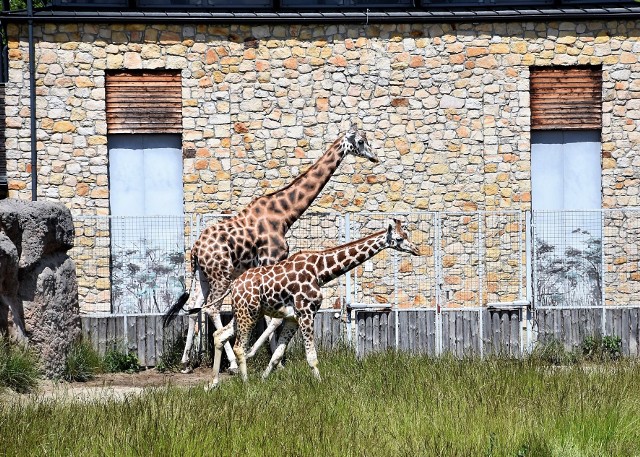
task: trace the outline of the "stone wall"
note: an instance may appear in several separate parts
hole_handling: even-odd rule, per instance
[[[635,22],[586,22],[517,23],[380,25],[254,26],[68,24],[35,26],[38,108],[39,196],[64,201],[75,213],[108,214],[107,143],[104,84],[106,70],[169,68],[183,71],[183,148],[195,151],[195,157],[184,159],[185,212],[233,210],[266,190],[279,187],[310,165],[352,121],[368,133],[382,163],[374,168],[349,159],[315,204],[315,209],[359,210],[528,209],[530,204],[529,65],[603,65],[603,190],[605,207],[639,204],[637,165],[640,140],[640,27]],[[11,197],[30,195],[28,89],[26,28],[9,27],[10,81],[7,87],[8,162]]]
[[[107,215],[109,211],[107,132],[105,109],[105,71],[110,70],[149,69],[181,69],[183,94],[184,200],[186,214],[234,211],[265,192],[282,186],[310,166],[352,121],[367,133],[380,162],[376,166],[348,157],[316,201],[311,211],[526,210],[531,206],[529,66],[536,65],[602,65],[603,74],[602,179],[604,207],[640,206],[640,62],[640,26],[632,21],[448,24],[240,26],[108,24],[35,25],[37,82],[38,196],[62,201],[77,215]],[[9,26],[9,82],[7,86],[7,162],[11,197],[30,198],[28,73],[27,28]],[[109,284],[103,281],[92,300],[108,300]]]

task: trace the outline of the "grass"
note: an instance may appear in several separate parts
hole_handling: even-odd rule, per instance
[[[71,345],[69,352],[68,352],[63,375],[63,379],[67,381],[86,381],[92,379],[96,373],[103,371],[104,361],[100,356],[93,348],[88,341],[80,340]]]
[[[525,360],[429,358],[390,353],[371,356],[359,362],[350,352],[320,353],[323,382],[315,383],[301,353],[291,353],[286,369],[277,371],[264,383],[253,373],[247,385],[234,378],[215,390],[166,388],[153,390],[141,396],[97,404],[44,401],[0,404],[0,448],[8,455],[173,455],[392,456],[433,455],[460,456],[566,456],[637,455],[640,438],[640,365],[625,361],[598,365],[599,369],[582,366],[554,367],[533,358]]]
[[[10,343],[8,339],[0,336],[0,389],[7,388],[22,393],[28,392],[35,388],[40,376],[38,365],[37,358],[25,345]]]

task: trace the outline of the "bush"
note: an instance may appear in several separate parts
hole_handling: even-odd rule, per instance
[[[185,345],[185,340],[183,337],[179,337],[170,343],[165,339],[164,350],[156,365],[156,370],[162,372],[178,371],[181,367],[181,360]]]
[[[96,373],[100,372],[102,368],[102,360],[98,353],[93,348],[90,343],[83,340],[79,340],[72,345],[67,355],[63,377],[66,381],[86,381],[92,379]]]
[[[581,361],[579,354],[575,351],[567,350],[562,342],[554,338],[551,338],[539,343],[531,354],[531,359],[535,361],[539,361],[553,365],[571,365],[576,364]]]
[[[114,343],[106,352],[103,361],[104,370],[110,373],[122,372],[133,373],[138,372],[140,369],[139,362],[136,354],[122,350],[120,345]]]
[[[38,366],[38,361],[35,355],[29,348],[24,345],[11,343],[8,339],[0,336],[0,387],[5,387],[21,393],[29,392],[35,388],[41,375]]]
[[[612,361],[620,359],[621,355],[621,338],[616,336],[603,336],[598,335],[594,336],[590,336],[585,338],[582,344],[582,352],[586,360],[599,362],[600,361]]]

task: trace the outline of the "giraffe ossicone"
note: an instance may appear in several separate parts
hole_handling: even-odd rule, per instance
[[[408,233],[399,220],[391,220],[385,229],[358,240],[336,247],[320,251],[301,251],[278,263],[248,270],[237,278],[231,289],[234,319],[222,329],[218,329],[214,334],[215,353],[214,358],[212,387],[217,386],[223,345],[236,333],[234,348],[242,378],[247,380],[246,358],[245,353],[252,330],[259,319],[265,315],[277,319],[283,319],[284,323],[276,348],[268,365],[263,373],[263,379],[280,363],[288,343],[299,327],[304,341],[307,361],[315,377],[320,379],[313,335],[314,317],[322,303],[321,287],[366,261],[382,250],[389,248],[419,256],[419,249],[410,241]]]
[[[305,172],[298,176],[288,185],[272,193],[256,198],[236,215],[204,229],[191,249],[191,269],[193,277],[189,288],[164,315],[163,322],[165,326],[188,304],[192,289],[196,291],[195,301],[189,309],[189,323],[185,347],[182,358],[183,373],[189,371],[189,355],[196,326],[197,310],[201,309],[211,317],[217,330],[222,328],[220,310],[223,299],[228,295],[231,282],[249,268],[273,264],[288,257],[289,249],[285,236],[292,225],[312,203],[325,186],[347,154],[362,157],[374,162],[378,162],[364,134],[353,127],[335,141],[319,159]],[[226,343],[225,350],[232,369],[236,366],[236,359],[230,345]],[[270,329],[282,322],[277,320],[270,323]]]

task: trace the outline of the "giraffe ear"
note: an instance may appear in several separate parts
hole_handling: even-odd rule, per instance
[[[395,223],[395,219],[394,221],[393,219],[389,221],[387,225],[387,240],[390,244],[392,242],[393,238],[393,231]]]

